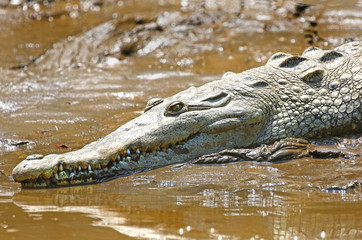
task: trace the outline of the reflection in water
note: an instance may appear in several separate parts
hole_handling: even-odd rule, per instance
[[[110,228],[125,236],[146,239],[181,239],[185,237],[189,239],[204,238],[219,239],[233,239],[257,237],[267,239],[309,239],[318,236],[327,238],[345,238],[358,239],[361,223],[351,218],[359,204],[361,196],[358,201],[341,201],[343,194],[320,193],[311,195],[305,192],[285,192],[256,189],[230,189],[226,182],[213,182],[217,185],[195,185],[185,177],[183,183],[177,182],[176,186],[170,187],[155,187],[160,179],[167,178],[168,169],[159,169],[154,180],[150,182],[142,180],[144,184],[136,185],[130,184],[137,176],[120,179],[102,186],[90,186],[48,190],[30,191],[22,191],[16,194],[13,198],[14,203],[33,218],[47,218],[46,213],[52,213],[52,217],[62,221],[61,213],[80,213],[93,219],[91,223],[92,227],[105,227]],[[177,186],[188,182],[188,186]],[[355,195],[347,192],[343,195]],[[147,173],[141,178],[145,179]]]
[[[81,213],[86,215],[97,220],[92,223],[93,226],[108,227],[113,229],[117,231],[123,235],[136,238],[159,239],[180,239],[181,237],[173,235],[162,234],[160,230],[154,229],[156,228],[151,229],[133,226],[125,226],[127,222],[127,217],[119,217],[117,213],[104,210],[99,207],[85,206],[69,206],[61,207],[55,206],[29,205],[25,205],[18,203],[14,203],[32,216],[36,216],[40,218],[43,217],[39,214],[34,214],[32,213],[53,212]]]

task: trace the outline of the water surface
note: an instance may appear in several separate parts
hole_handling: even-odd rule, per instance
[[[288,1],[218,1],[130,1],[59,1],[49,4],[1,1],[0,26],[0,133],[0,239],[185,239],[362,239],[362,159],[315,159],[305,158],[280,164],[244,162],[221,165],[193,165],[188,163],[170,166],[113,180],[102,184],[42,190],[23,190],[10,178],[13,167],[30,154],[62,153],[69,150],[54,147],[55,144],[64,144],[77,149],[113,131],[142,112],[148,99],[155,97],[167,97],[191,86],[198,86],[221,77],[224,72],[231,71],[239,72],[265,63],[272,54],[278,51],[300,53],[309,45],[330,48],[351,40],[362,40],[362,1],[304,1],[314,5],[302,11]]]

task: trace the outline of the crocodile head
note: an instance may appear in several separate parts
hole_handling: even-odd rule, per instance
[[[192,87],[169,98],[163,99],[153,99],[149,101],[143,114],[120,127],[109,135],[78,150],[61,154],[53,154],[40,158],[28,157],[13,169],[13,177],[15,181],[21,182],[23,187],[45,187],[100,182],[116,177],[147,170],[175,163],[190,161],[202,155],[222,150],[226,148],[245,147],[255,143],[257,139],[264,122],[264,114],[255,98],[249,94],[245,94],[241,100],[234,92],[235,86],[225,86],[222,79],[204,85],[198,88]]]

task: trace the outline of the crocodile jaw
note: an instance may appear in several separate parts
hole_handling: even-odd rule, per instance
[[[101,182],[117,177],[176,163],[190,161],[202,155],[238,146],[247,146],[253,143],[260,131],[261,125],[259,121],[262,117],[252,110],[252,117],[246,115],[245,119],[231,115],[223,118],[217,116],[223,110],[208,110],[214,119],[205,116],[196,111],[175,118],[171,117],[165,117],[156,109],[140,116],[122,126],[112,133],[100,140],[89,144],[78,150],[62,154],[52,154],[40,159],[27,158],[14,168],[12,175],[15,181],[21,182],[23,187],[33,188],[44,187],[66,186],[79,184]]]
[[[220,151],[226,148],[233,147],[234,144],[241,139],[249,146],[252,142],[252,138],[246,133],[257,132],[259,128],[257,125],[247,125],[239,128],[246,134],[239,134],[240,139],[235,138],[235,130],[227,131],[211,137],[216,140],[212,142],[204,142],[203,140],[211,136],[204,133],[197,133],[185,141],[165,147],[161,147],[144,151],[139,148],[122,148],[103,158],[99,151],[95,150],[90,151],[89,148],[98,148],[99,141],[92,143],[79,150],[62,154],[54,154],[48,155],[41,159],[26,159],[14,168],[13,173],[14,180],[21,183],[23,188],[38,188],[64,186],[102,182],[118,177],[177,163],[190,161],[202,155]]]

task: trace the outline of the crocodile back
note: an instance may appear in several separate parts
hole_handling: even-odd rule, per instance
[[[338,135],[361,132],[362,100],[361,96],[362,86],[362,42],[352,42],[343,45],[333,50],[324,50],[313,47],[306,49],[302,55],[298,56],[282,53],[275,53],[268,61],[266,65],[243,72],[230,77],[230,73],[226,78],[231,78],[231,85],[238,86],[237,90],[232,89],[245,97],[247,91],[249,96],[253,95],[255,100],[253,104],[258,105],[264,111],[266,118],[263,129],[259,135],[258,142],[267,142],[288,137],[298,137],[315,138],[330,135]]]

